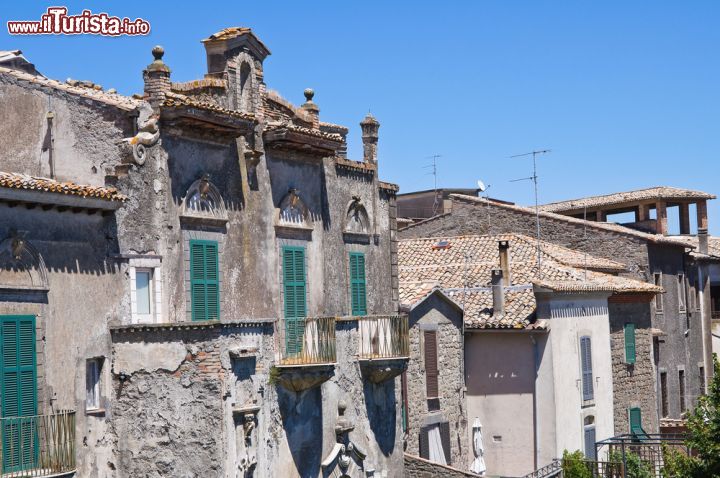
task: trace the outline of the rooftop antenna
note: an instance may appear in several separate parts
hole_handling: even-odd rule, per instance
[[[487,229],[486,234],[490,234],[490,227],[489,204],[489,194],[487,191],[492,186],[489,184],[485,184],[482,180],[478,180],[477,183],[478,190],[480,193],[485,192],[486,208]]]
[[[528,180],[532,180],[534,187],[536,222],[536,242],[537,240],[536,248],[538,271],[540,277],[542,277],[541,262],[541,258],[540,239],[541,235],[540,228],[538,194],[538,181],[536,161],[537,155],[550,153],[551,149],[546,149],[544,150],[535,150],[531,152],[510,156],[510,158],[515,158],[532,156],[533,162],[533,175],[529,177],[516,179],[510,181],[513,182]]]
[[[434,183],[434,199],[432,212],[432,216],[436,216],[439,205],[439,201],[437,195],[437,160],[443,156],[439,154],[434,154],[426,159],[432,159],[432,163],[424,167],[433,169],[428,174],[433,175]]]

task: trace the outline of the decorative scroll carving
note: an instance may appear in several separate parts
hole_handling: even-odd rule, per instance
[[[158,124],[159,119],[157,115],[152,115],[151,109],[141,109],[137,121],[137,125],[138,133],[134,136],[130,138],[126,138],[122,141],[131,146],[133,161],[138,165],[143,165],[148,157],[148,148],[152,147],[158,142],[160,135]]]
[[[364,474],[364,461],[367,455],[354,443],[349,438],[349,433],[354,430],[354,425],[344,416],[347,406],[342,399],[338,404],[338,419],[335,428],[337,442],[331,452],[321,464],[324,477],[341,478],[361,478]]]

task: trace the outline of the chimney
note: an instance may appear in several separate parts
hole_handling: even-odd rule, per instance
[[[503,282],[503,286],[510,286],[510,278],[511,280],[510,271],[509,242],[506,239],[498,242],[499,250],[500,268],[502,272]]]
[[[704,254],[708,254],[708,230],[705,228],[698,228],[698,234],[697,232],[698,240],[698,252]]]
[[[169,68],[162,60],[164,53],[164,49],[160,46],[155,46],[152,50],[154,61],[146,67],[143,72],[144,86],[144,97],[156,111],[165,99],[165,95],[169,92],[171,87],[170,76],[171,72]]]
[[[504,300],[503,273],[502,269],[493,269],[491,275],[491,285],[493,301],[493,316],[500,317],[504,315],[504,307],[505,305]]]
[[[310,116],[311,120],[313,129],[319,129],[319,108],[313,101],[314,94],[314,90],[310,88],[304,89],[304,95],[307,101],[300,107]]]
[[[362,131],[363,153],[363,159],[365,163],[377,164],[377,154],[378,132],[380,124],[369,112],[360,124]]]

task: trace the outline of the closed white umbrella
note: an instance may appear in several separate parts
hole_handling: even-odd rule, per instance
[[[482,437],[482,425],[479,418],[477,416],[474,421],[472,429],[473,433],[473,450],[475,458],[471,466],[470,470],[477,474],[484,475],[486,468],[483,456],[484,452]]]

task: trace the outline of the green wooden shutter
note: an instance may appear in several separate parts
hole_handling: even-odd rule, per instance
[[[648,438],[646,433],[642,427],[642,423],[641,410],[639,407],[633,407],[629,409],[628,415],[629,417],[630,433],[637,438],[642,439],[646,439]]]
[[[353,316],[367,315],[366,292],[365,257],[363,253],[350,252],[349,261],[351,289],[351,312]]]
[[[283,246],[282,251],[284,297],[284,308],[286,343],[286,350],[288,354],[297,354],[301,352],[303,343],[306,312],[305,248],[301,247]]]
[[[636,351],[635,328],[635,324],[629,323],[625,325],[624,329],[625,351],[625,359],[626,363],[630,364],[634,364],[636,360]]]
[[[214,241],[190,240],[190,268],[191,290],[191,304],[192,320],[218,320],[220,316],[218,251],[218,244]]]
[[[2,431],[3,471],[17,471],[34,467],[37,460],[37,440],[36,419],[31,417],[37,415],[37,373],[35,347],[35,316],[2,316],[0,320],[0,328],[2,353],[0,355],[1,382],[0,386],[2,395],[1,403],[3,422]]]

